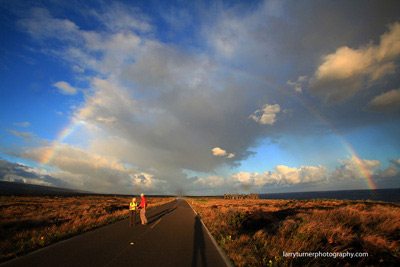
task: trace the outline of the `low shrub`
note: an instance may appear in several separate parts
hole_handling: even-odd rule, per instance
[[[363,266],[368,265],[395,266],[400,260],[400,204],[366,201],[328,200],[254,200],[238,201],[209,198],[209,201],[192,201],[194,207],[235,266],[339,266],[348,265]],[[317,252],[325,253],[331,253],[331,257],[285,257],[284,253],[291,253]],[[340,257],[333,253],[367,253],[368,256],[363,255],[359,257]]]

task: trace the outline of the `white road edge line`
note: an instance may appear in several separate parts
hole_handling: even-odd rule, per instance
[[[183,199],[186,203],[188,203],[191,208],[196,215],[200,220],[211,240],[217,249],[220,255],[225,263],[227,267],[233,267],[233,265],[223,249],[219,246],[217,242],[208,229],[201,218],[189,202]]]

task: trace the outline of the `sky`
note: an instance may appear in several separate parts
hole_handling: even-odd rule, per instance
[[[334,190],[400,188],[400,61],[400,2],[383,0],[363,1],[156,1],[149,0],[103,1],[49,0],[45,1],[0,0],[0,180],[70,188],[100,193],[217,195],[227,193],[267,193]]]

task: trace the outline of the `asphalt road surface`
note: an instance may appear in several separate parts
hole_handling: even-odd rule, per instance
[[[0,265],[3,266],[47,266],[102,266],[106,267],[117,266],[206,266],[229,266],[229,264],[214,244],[200,220],[186,201],[179,199],[146,212],[149,224],[142,226],[138,215],[135,226],[130,228],[128,218],[111,225],[97,229],[52,245]]]

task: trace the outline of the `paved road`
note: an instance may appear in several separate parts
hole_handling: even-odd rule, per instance
[[[127,219],[83,234],[55,244],[32,253],[2,264],[1,266],[58,266],[102,266],[106,267],[117,266],[195,266],[227,266],[199,219],[188,204],[183,200],[179,199],[147,212],[148,225],[143,226],[139,223],[133,227],[129,227],[129,223]]]

